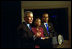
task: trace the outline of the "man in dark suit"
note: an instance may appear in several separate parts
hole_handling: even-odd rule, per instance
[[[18,33],[19,41],[20,45],[19,43],[20,47],[21,48],[34,48],[34,37],[33,39],[34,35],[33,37],[33,32],[32,32],[30,24],[32,24],[33,20],[33,13],[30,11],[26,11],[24,15],[24,20],[26,21],[21,24],[20,25],[18,28]]]
[[[56,36],[56,33],[55,30],[54,31],[53,24],[47,20],[49,20],[49,16],[48,13],[45,13],[42,15],[42,24],[41,27],[43,27],[43,30],[44,30],[44,35],[45,37],[49,37],[49,39],[43,41],[43,43],[44,45],[41,44],[42,46],[41,47],[43,47],[45,45],[45,47],[47,47],[47,48],[52,48],[53,46],[52,46],[52,37]],[[45,42],[46,41],[46,43]],[[48,42],[47,42],[48,41]],[[44,43],[45,43],[45,44]],[[47,43],[47,44],[46,43]]]
[[[52,23],[47,20],[49,20],[49,16],[48,13],[44,13],[42,16],[42,25],[41,26],[43,27],[44,31],[44,35],[50,37],[57,35],[56,34],[56,32],[55,31]]]

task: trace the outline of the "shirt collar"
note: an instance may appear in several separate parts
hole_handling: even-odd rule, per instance
[[[49,23],[44,23],[45,28],[47,26],[45,25]]]
[[[28,28],[30,25],[31,24],[27,24]]]
[[[47,24],[49,23],[44,23],[44,25]]]

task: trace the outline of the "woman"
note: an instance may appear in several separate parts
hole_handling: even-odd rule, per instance
[[[36,38],[35,42],[36,40],[35,44],[35,48],[40,48],[39,44],[38,43],[37,39],[40,39],[41,37],[45,37],[44,36],[43,28],[39,26],[41,26],[41,20],[38,18],[37,18],[34,23],[34,25],[36,26],[32,27],[32,30]],[[45,38],[43,38],[43,39],[44,39]]]
[[[44,32],[42,27],[40,27],[41,25],[41,20],[38,18],[37,18],[34,23],[34,25],[36,26],[32,27],[32,30],[36,38],[45,39],[49,37],[44,37]]]
[[[35,48],[39,48],[39,45],[41,47],[45,47],[47,44],[48,40],[44,40],[49,38],[50,37],[45,37],[44,34],[43,28],[41,26],[41,20],[38,18],[37,18],[34,23],[34,25],[36,26],[32,27],[32,30],[36,38],[35,43]],[[43,44],[44,44],[44,45],[43,46]]]

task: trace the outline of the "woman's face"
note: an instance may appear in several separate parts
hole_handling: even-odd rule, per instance
[[[35,22],[36,27],[37,26],[41,26],[41,20],[40,19],[36,19]]]

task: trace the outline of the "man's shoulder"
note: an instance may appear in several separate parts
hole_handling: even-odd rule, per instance
[[[48,25],[53,25],[53,23],[52,22],[48,22]]]
[[[19,27],[22,28],[26,26],[25,22],[21,23],[20,22]]]
[[[26,24],[27,23],[23,22],[19,25],[24,26],[26,26]]]
[[[48,22],[48,24],[52,24],[52,22]]]

